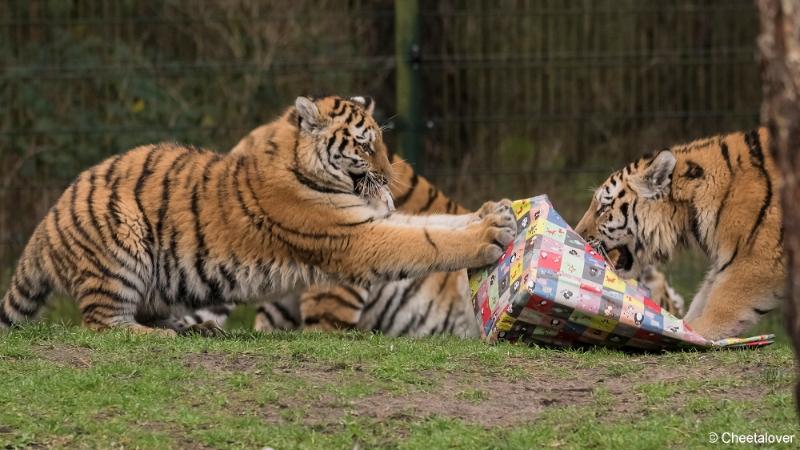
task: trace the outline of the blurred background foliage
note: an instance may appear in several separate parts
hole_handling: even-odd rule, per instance
[[[379,121],[394,127],[386,136],[393,146],[398,133],[420,133],[419,169],[444,191],[470,207],[496,197],[519,198],[547,192],[566,219],[575,222],[587,206],[591,190],[612,171],[646,151],[716,133],[756,127],[762,94],[756,54],[757,15],[752,0],[444,0],[419,2],[419,52],[410,60],[395,49],[395,1],[385,0],[7,0],[0,3],[0,187],[0,287],[4,284],[31,231],[70,180],[82,169],[106,157],[141,144],[170,139],[226,152],[253,127],[270,120],[301,94],[371,95],[377,99]],[[412,64],[420,84],[422,109],[412,128],[396,117],[396,99],[407,91],[395,79],[397,64]],[[670,279],[687,298],[692,296],[706,264],[697,253],[685,252],[669,267]]]

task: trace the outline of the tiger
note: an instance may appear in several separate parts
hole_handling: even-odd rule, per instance
[[[470,298],[466,270],[455,272],[438,272],[414,279],[378,284],[368,290],[358,286],[342,285],[328,285],[314,286],[299,292],[292,292],[261,303],[256,310],[255,329],[264,332],[277,330],[314,329],[320,330],[341,329],[357,329],[380,332],[390,336],[423,336],[439,334],[450,334],[466,338],[479,336],[479,329]],[[419,174],[397,154],[392,154],[391,159],[396,176],[390,186],[397,209],[408,214],[465,214],[470,211],[446,196],[428,180]],[[650,266],[640,277],[640,283],[653,290],[653,299],[675,314],[683,314],[683,299],[667,285],[664,275]],[[187,314],[182,319],[185,327],[211,320],[223,327],[235,305],[224,305]],[[237,151],[264,142],[262,130],[256,128],[231,151]]]
[[[785,261],[782,245],[781,207],[776,195],[783,181],[769,152],[770,139],[765,127],[751,131],[719,135],[664,149],[639,159],[613,174],[595,191],[588,209],[576,227],[576,232],[609,254],[619,275],[631,278],[637,276],[644,266],[669,261],[676,248],[693,243],[709,258],[710,267],[684,318],[691,328],[708,339],[713,340],[739,335],[755,325],[761,317],[776,308],[784,297]]]
[[[85,326],[92,329],[123,328],[136,333],[174,336],[183,331],[172,319],[174,308],[181,306],[192,310],[229,303],[238,303],[328,280],[363,286],[388,280],[418,277],[433,271],[450,271],[490,264],[498,259],[516,234],[516,222],[508,200],[486,203],[477,214],[410,216],[393,211],[388,185],[393,175],[381,129],[373,116],[375,104],[371,98],[331,96],[316,98],[301,96],[266,128],[265,145],[223,153],[171,143],[141,146],[108,159],[81,173],[38,224],[24,250],[0,306],[0,327],[8,328],[36,316],[53,289],[76,299]]]

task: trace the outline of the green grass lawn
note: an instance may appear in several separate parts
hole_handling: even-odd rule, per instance
[[[606,350],[560,350],[502,344],[495,346],[454,338],[391,338],[365,333],[282,333],[264,336],[239,329],[222,338],[181,337],[173,339],[139,336],[118,332],[94,333],[78,327],[44,323],[31,325],[0,336],[0,447],[65,448],[377,448],[706,448],[710,432],[797,434],[798,424],[790,392],[793,373],[792,351],[783,343],[752,351],[681,352],[660,354],[628,354]]]

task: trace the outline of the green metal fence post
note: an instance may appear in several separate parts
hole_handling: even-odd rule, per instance
[[[395,0],[395,48],[396,70],[396,99],[398,131],[398,150],[403,156],[416,170],[420,170],[422,165],[422,114],[421,81],[419,70],[420,45],[419,0]]]

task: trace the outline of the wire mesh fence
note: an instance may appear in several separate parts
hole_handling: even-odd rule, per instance
[[[377,99],[379,120],[394,125],[395,133],[417,133],[422,140],[418,169],[453,197],[472,207],[489,198],[549,194],[567,219],[575,221],[588,203],[591,188],[615,168],[646,151],[709,134],[756,126],[761,95],[755,44],[758,17],[751,0],[689,0],[670,2],[651,0],[447,0],[418,3],[419,51],[414,55],[401,55],[395,47],[395,2],[375,0],[166,0],[65,1],[9,0],[0,5],[0,152],[0,266],[11,267],[32,229],[76,173],[105,157],[139,145],[164,140],[175,140],[222,151],[229,149],[252,128],[271,119],[302,93],[370,94]],[[399,64],[411,64],[420,84],[422,111],[409,123],[395,118],[397,98],[405,94],[394,78]],[[704,263],[686,256],[673,272],[673,280],[686,292]]]

